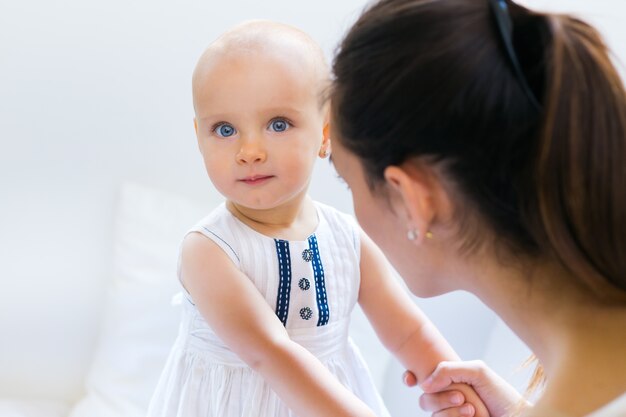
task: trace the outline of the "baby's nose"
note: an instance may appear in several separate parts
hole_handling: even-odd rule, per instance
[[[237,155],[237,162],[244,164],[260,162],[265,161],[266,157],[266,153],[265,148],[263,145],[263,141],[257,138],[243,138],[240,149]]]

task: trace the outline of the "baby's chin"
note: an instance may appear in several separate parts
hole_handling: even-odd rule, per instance
[[[311,202],[307,199],[308,185],[296,188],[295,187],[280,195],[269,187],[261,192],[255,192],[251,188],[250,193],[237,193],[237,195],[225,196],[229,201],[239,206],[250,210],[263,211],[282,209],[289,207],[299,207],[298,209]]]
[[[284,202],[280,201],[265,199],[255,199],[251,198],[249,199],[235,198],[237,197],[231,198],[225,196],[227,200],[234,204],[238,207],[248,210],[259,211],[267,211],[276,209],[281,207]]]
[[[251,193],[247,195],[241,195],[241,193],[233,193],[225,192],[218,187],[216,187],[217,191],[224,197],[228,204],[232,204],[239,208],[248,210],[261,211],[271,210],[280,206],[281,202],[274,198],[260,197],[255,196]]]

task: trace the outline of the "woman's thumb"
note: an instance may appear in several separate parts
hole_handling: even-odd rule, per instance
[[[456,383],[464,383],[470,385],[477,381],[477,374],[479,373],[480,365],[479,361],[474,362],[449,362],[445,361],[438,364],[434,372],[419,385],[425,393],[432,393],[442,391],[450,385]]]

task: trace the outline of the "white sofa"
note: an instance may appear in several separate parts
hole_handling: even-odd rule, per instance
[[[12,310],[0,320],[3,332],[2,371],[0,378],[0,417],[141,417],[177,330],[179,311],[176,295],[179,291],[176,276],[178,244],[186,229],[222,199],[215,193],[209,202],[199,203],[169,192],[134,183],[123,183],[120,188],[113,208],[112,258],[99,291],[91,294],[73,280],[65,282],[52,274],[36,277],[19,291],[13,291],[9,306]],[[466,295],[459,294],[423,306],[449,328],[443,330],[451,335],[450,340],[466,353],[472,350],[479,352],[489,345],[489,334],[493,334],[494,320],[490,313]],[[353,318],[352,335],[360,346],[395,416],[415,408],[416,391],[397,389],[402,369],[391,361],[361,313],[357,312]],[[86,257],[81,247],[86,243],[76,239],[70,252]],[[52,238],[64,252],[69,242],[59,235]],[[30,265],[43,272],[48,264],[33,261]],[[67,287],[60,291],[53,290],[59,283]],[[89,308],[85,306],[86,297],[92,297]],[[85,234],[92,235],[94,229],[87,229]],[[47,289],[40,293],[38,286],[43,286]],[[72,263],[72,258],[65,258],[64,262]]]

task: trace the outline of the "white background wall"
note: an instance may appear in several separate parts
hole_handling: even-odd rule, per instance
[[[27,392],[37,396],[75,399],[96,340],[98,318],[103,306],[104,287],[110,270],[113,211],[116,193],[122,180],[133,180],[200,200],[212,192],[197,152],[192,125],[190,75],[197,58],[207,44],[227,28],[244,19],[267,18],[294,24],[314,36],[330,57],[341,36],[366,3],[362,0],[299,2],[283,0],[180,1],[116,0],[103,1],[73,0],[0,0],[0,396],[17,396]],[[484,357],[506,374],[526,351],[484,306],[466,294],[452,294],[438,299],[418,301],[465,359]],[[622,29],[626,8],[622,0],[526,0],[528,4],[562,10],[582,10],[600,25],[618,56],[626,56],[626,32]],[[325,163],[317,166],[311,192],[315,198],[351,212],[350,196]],[[393,416],[416,416],[417,395],[399,385],[401,367],[392,363],[384,391]],[[486,348],[495,323],[500,339],[511,340],[506,346]]]
[[[98,318],[103,306],[105,283],[110,271],[113,207],[119,184],[128,179],[199,199],[213,191],[207,179],[196,146],[192,122],[190,76],[199,54],[217,35],[242,19],[267,18],[294,24],[313,34],[329,54],[339,37],[363,5],[361,1],[332,2],[180,1],[117,0],[105,1],[64,0],[56,1],[0,1],[0,327],[0,371],[2,393],[9,395],[40,387],[40,396],[70,396],[79,388],[96,339]],[[316,180],[315,192],[340,208],[350,209],[349,196],[328,172],[321,171]],[[72,387],[54,381],[72,381]],[[40,383],[31,385],[35,374]],[[57,360],[49,362],[51,353]]]

